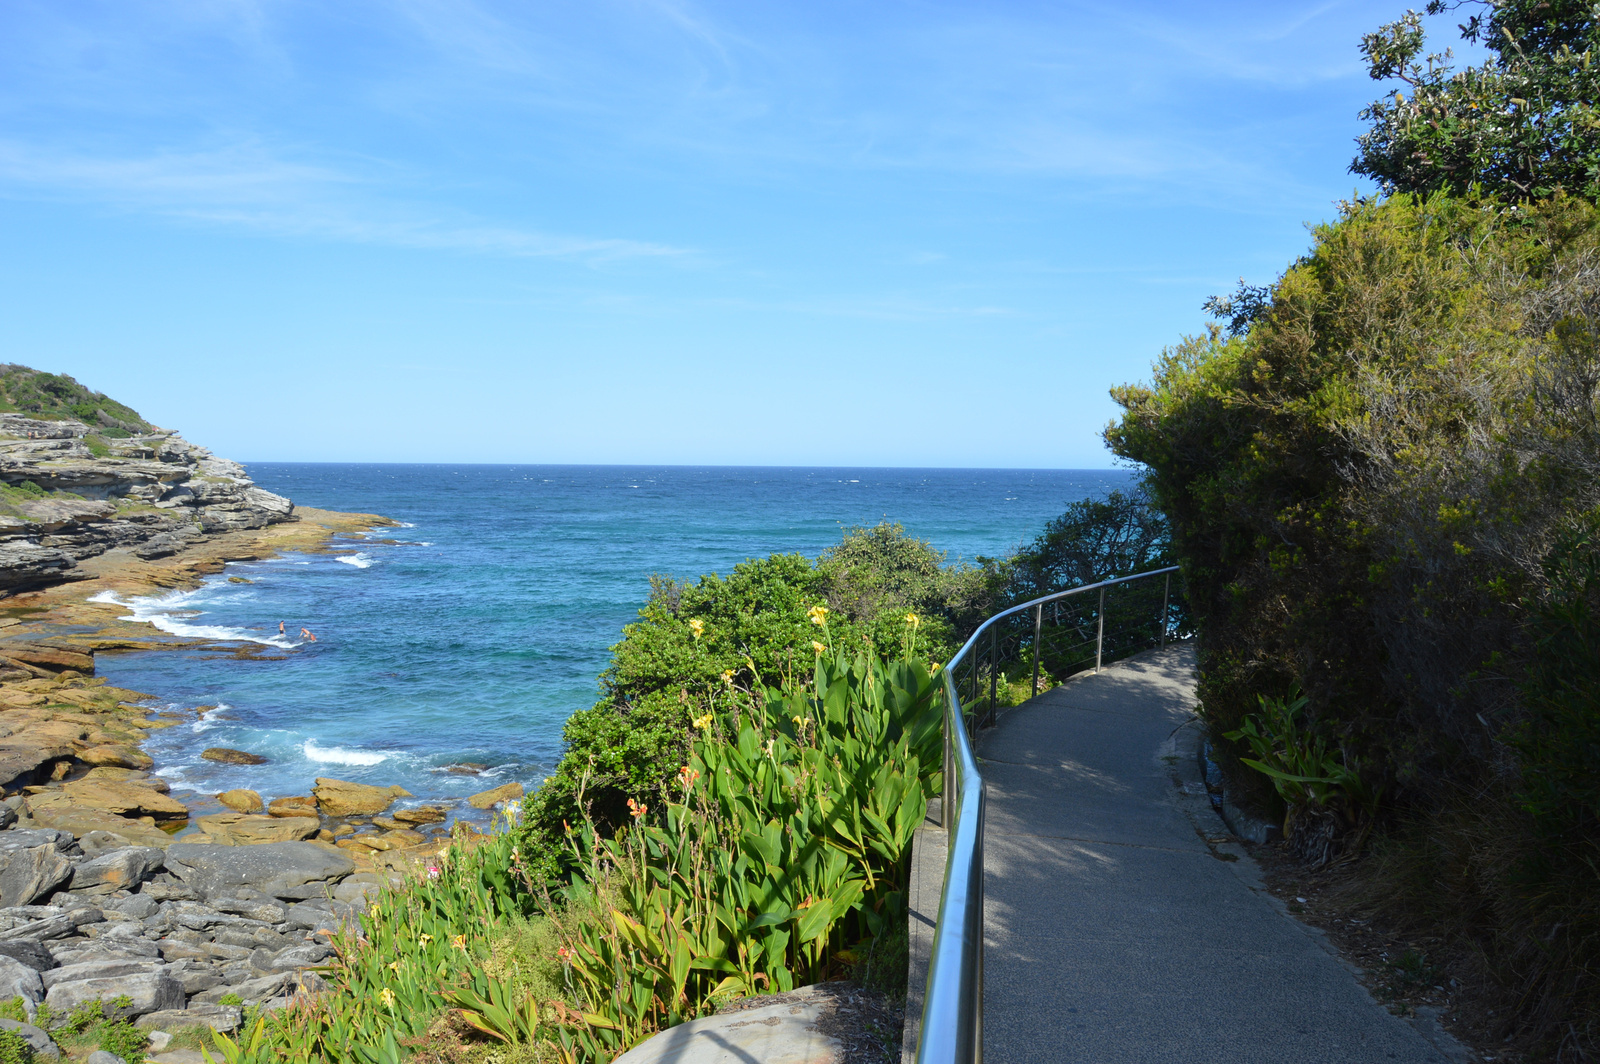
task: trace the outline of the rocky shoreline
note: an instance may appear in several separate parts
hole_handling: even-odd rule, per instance
[[[257,560],[286,551],[338,551],[337,537],[395,524],[383,517],[306,509],[254,486],[239,467],[160,429],[108,441],[75,421],[44,421],[0,413],[0,1005],[18,998],[31,1024],[0,1018],[46,1059],[61,1055],[47,1029],[87,1004],[153,1032],[152,1050],[189,1028],[235,1031],[246,1006],[281,1007],[324,986],[310,968],[333,956],[332,938],[364,909],[368,895],[426,867],[448,840],[442,806],[393,807],[407,792],[323,778],[306,794],[268,799],[244,789],[215,796],[227,811],[201,815],[173,795],[140,745],[151,732],[177,723],[175,715],[150,712],[148,695],[110,686],[94,675],[96,652],[192,648],[201,641],[168,636],[123,617],[126,607],[94,597],[123,599],[195,586],[233,561]],[[481,810],[522,797],[519,783],[469,798]],[[188,1049],[153,1056],[166,1064],[198,1063],[200,1054]]]

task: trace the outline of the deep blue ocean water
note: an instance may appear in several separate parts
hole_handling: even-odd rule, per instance
[[[247,467],[258,484],[306,506],[387,515],[405,524],[334,544],[345,553],[290,555],[266,562],[234,563],[198,590],[128,603],[130,612],[172,632],[265,642],[261,661],[199,651],[100,653],[97,670],[114,684],[153,694],[161,707],[188,713],[180,725],[157,732],[146,747],[178,793],[248,787],[270,797],[306,793],[316,775],[405,787],[421,800],[460,797],[512,779],[535,785],[559,757],[561,725],[574,710],[593,704],[611,646],[644,601],[651,572],[691,578],[774,552],[818,553],[839,541],[842,529],[890,518],[955,559],[1009,553],[1073,501],[1128,485],[1126,471],[257,464]],[[210,745],[241,748],[272,759],[262,766],[218,766],[197,756]],[[482,776],[450,775],[443,767],[463,761],[490,766]],[[314,643],[297,636],[302,626],[317,635]]]

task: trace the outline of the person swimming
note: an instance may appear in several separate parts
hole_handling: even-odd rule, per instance
[[[317,637],[308,629],[303,626],[300,630],[301,637],[312,642],[317,642]]]

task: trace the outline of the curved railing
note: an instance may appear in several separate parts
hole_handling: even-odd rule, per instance
[[[997,614],[982,623],[942,671],[945,689],[944,796],[941,802],[942,824],[949,832],[948,853],[923,1006],[916,1056],[917,1064],[980,1064],[982,1057],[983,937],[983,839],[985,788],[972,748],[969,726],[975,728],[980,721],[965,714],[958,692],[957,669],[968,664],[976,704],[981,669],[980,646],[986,632],[990,639],[988,720],[994,716],[999,669],[1002,622],[1032,610],[1033,692],[1038,690],[1045,607],[1076,596],[1099,592],[1094,611],[1094,671],[1100,670],[1107,645],[1106,620],[1107,591],[1138,581],[1165,575],[1161,605],[1154,628],[1154,640],[1163,645],[1171,629],[1171,577],[1179,568],[1174,566],[1083,586],[1035,599]],[[1114,648],[1127,649],[1131,644],[1113,639]]]

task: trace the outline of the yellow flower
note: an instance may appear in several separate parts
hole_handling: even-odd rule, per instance
[[[908,626],[914,629],[918,628],[920,625],[920,619],[913,613],[909,613],[905,616],[905,620]]]
[[[819,605],[813,607],[808,611],[808,615],[813,623],[819,626],[826,626],[827,607]]]
[[[713,720],[712,713],[708,713],[692,721],[693,725],[696,729],[709,730]]]
[[[392,1010],[395,1006],[395,996],[393,991],[389,988],[385,987],[380,990],[378,996],[383,1005]]]
[[[930,663],[929,671],[931,675],[937,673],[941,667],[941,663],[935,661]]]
[[[636,819],[643,816],[647,813],[648,805],[637,803],[635,799],[629,798],[627,804],[630,810],[630,814]]]
[[[465,934],[459,934],[451,939],[451,947],[466,952]]]
[[[791,718],[797,730],[803,731],[809,722],[807,718],[801,715],[797,715]]]
[[[400,963],[397,959],[396,961],[391,961],[387,966],[388,969],[396,974],[399,974]]]
[[[822,642],[814,640],[812,643],[815,653],[819,656],[825,652],[827,648]]]
[[[689,625],[696,640],[700,639],[704,632],[704,622],[698,618],[694,618],[689,621]]]
[[[427,933],[423,933],[418,936],[418,943],[423,946],[429,945],[433,940],[433,936]]]
[[[733,684],[734,672],[731,668],[723,671],[721,675],[724,682],[730,686]]]

